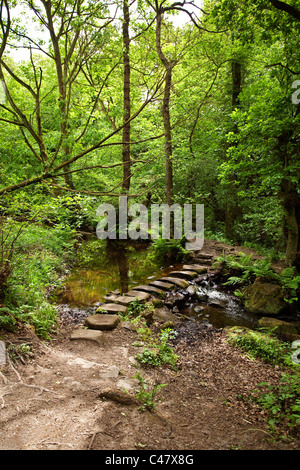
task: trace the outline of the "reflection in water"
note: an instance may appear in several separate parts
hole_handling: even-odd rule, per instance
[[[152,280],[162,277],[175,267],[164,268],[151,257],[152,250],[149,244],[141,243],[131,243],[127,241],[121,242],[112,242],[106,243],[98,239],[85,242],[78,253],[78,265],[67,278],[64,287],[63,293],[57,297],[57,302],[69,305],[75,307],[87,307],[104,301],[104,296],[113,291],[117,291],[123,293],[140,284],[148,284]]]
[[[126,246],[115,243],[107,244],[107,256],[108,260],[112,263],[116,262],[118,268],[118,272],[120,287],[120,293],[124,293],[128,292],[129,288],[129,259],[128,250]]]

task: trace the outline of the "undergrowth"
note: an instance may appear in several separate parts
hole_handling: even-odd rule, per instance
[[[223,284],[227,286],[242,287],[247,286],[253,282],[256,278],[260,278],[265,281],[281,285],[282,290],[284,294],[284,299],[287,303],[292,304],[298,301],[298,294],[300,283],[300,276],[295,267],[287,267],[279,274],[275,272],[271,265],[271,262],[268,258],[264,259],[253,259],[252,255],[247,255],[241,252],[237,255],[223,254],[215,260],[214,268],[221,267],[222,271],[227,279],[227,281]],[[243,290],[238,290],[235,292],[238,297],[243,297]]]
[[[144,350],[136,355],[136,358],[140,364],[152,366],[171,365],[175,370],[178,358],[170,344],[170,340],[176,336],[177,332],[171,328],[166,328],[157,333],[155,333],[148,327],[146,319],[148,315],[152,316],[153,314],[154,307],[148,303],[144,303],[138,299],[137,299],[130,303],[125,314],[119,314],[122,321],[130,321],[136,328],[138,335],[138,340],[132,344],[139,346],[144,344]]]
[[[167,386],[167,384],[154,384],[151,388],[148,381],[142,377],[141,373],[138,373],[133,377],[138,379],[140,386],[140,390],[137,391],[136,395],[138,399],[142,402],[142,404],[139,409],[141,411],[146,411],[146,410],[150,411],[154,410],[157,406],[155,400],[157,392],[161,389]]]
[[[282,368],[282,375],[280,381],[275,385],[264,382],[258,384],[256,389],[251,392],[248,399],[258,405],[261,409],[266,411],[268,416],[267,420],[269,427],[275,438],[283,437],[286,438],[295,438],[300,436],[300,364],[292,361],[292,348],[291,344],[280,341],[274,334],[273,330],[256,331],[235,327],[232,331],[228,338],[228,342],[238,348],[245,352],[253,359],[259,359],[267,363]]]
[[[61,276],[68,272],[68,265],[74,257],[74,245],[76,237],[76,233],[74,229],[61,224],[51,227],[45,227],[39,223],[29,222],[17,222],[5,217],[0,227],[0,234],[2,238],[2,244],[0,244],[0,262],[2,267],[7,263],[5,282],[1,291],[0,327],[10,331],[14,330],[20,322],[25,322],[33,325],[37,334],[47,340],[51,333],[56,330],[57,324],[56,311],[50,300],[49,295],[52,289],[59,285]]]

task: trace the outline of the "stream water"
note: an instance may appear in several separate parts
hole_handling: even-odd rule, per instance
[[[87,311],[93,311],[97,305],[105,301],[104,297],[110,292],[118,291],[124,293],[138,285],[147,284],[166,275],[171,271],[181,269],[182,264],[172,264],[166,261],[162,263],[155,261],[151,245],[143,243],[107,243],[96,239],[92,239],[83,243],[78,252],[78,264],[67,277],[62,288],[57,292],[55,297],[56,303],[69,314],[79,317]],[[209,276],[204,276],[198,284],[192,280],[191,284],[196,288],[196,295],[184,298],[184,302],[179,306],[180,312],[201,322],[211,325],[216,328],[235,325],[252,327],[256,325],[257,318],[245,312],[235,297],[213,281]]]

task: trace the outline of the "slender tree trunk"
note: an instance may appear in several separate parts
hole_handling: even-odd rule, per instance
[[[172,136],[171,131],[170,108],[170,98],[172,79],[172,73],[175,63],[167,59],[162,50],[161,43],[161,35],[162,13],[158,11],[156,22],[156,44],[158,55],[165,69],[165,78],[163,102],[163,106],[162,110],[163,116],[165,140],[166,173],[166,200],[167,204],[171,205],[173,201],[173,179],[172,156]]]
[[[123,49],[124,71],[124,122],[129,121],[131,114],[131,105],[130,86],[131,72],[129,51],[130,53],[130,41],[129,32],[130,14],[127,0],[124,0],[123,5],[124,18],[123,21]],[[123,127],[123,146],[122,150],[123,162],[123,181],[122,188],[127,191],[130,189],[131,171],[130,141],[131,132],[130,125],[130,121]]]
[[[171,205],[173,201],[173,179],[172,156],[172,137],[171,133],[170,112],[170,94],[172,75],[172,68],[170,65],[166,71],[165,86],[163,104],[163,115],[165,134],[165,141],[166,163],[166,198],[167,204]]]
[[[238,206],[236,193],[235,182],[234,184],[235,176],[231,175],[231,180],[225,213],[225,234],[228,239],[233,239],[236,235],[234,231],[234,224],[236,220],[240,214],[240,210]],[[232,110],[234,110],[240,106],[240,101],[239,96],[241,92],[242,88],[242,64],[238,61],[234,60],[232,63],[231,73],[232,75]],[[235,125],[234,132],[239,133],[237,128]]]
[[[296,186],[290,181],[283,179],[281,183],[281,193],[282,203],[285,213],[286,248],[285,257],[285,262],[287,266],[296,266],[299,271],[300,269],[300,239],[299,235],[300,223],[300,198],[297,192]]]
[[[68,65],[67,58],[63,66],[63,63],[59,46],[59,39],[55,32],[52,14],[52,2],[50,1],[42,0],[46,11],[48,22],[48,27],[54,52],[59,92],[59,104],[61,115],[61,120],[60,129],[63,141],[62,149],[63,155],[63,160],[66,161],[70,158],[70,150],[68,144],[65,143],[68,135],[67,121],[68,121],[67,89],[66,84],[66,73]],[[74,187],[72,179],[72,175],[68,172],[70,169],[69,164],[63,168],[64,178],[66,185],[73,189]]]

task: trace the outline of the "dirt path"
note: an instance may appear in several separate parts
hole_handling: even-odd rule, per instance
[[[247,394],[261,381],[276,382],[280,376],[280,371],[257,361],[251,361],[229,345],[223,332],[191,321],[177,323],[178,335],[174,345],[175,351],[179,356],[179,366],[177,371],[167,367],[153,368],[142,368],[135,363],[137,332],[124,327],[122,321],[115,330],[105,333],[108,341],[104,347],[90,341],[71,341],[70,335],[74,326],[69,325],[62,327],[58,335],[47,345],[38,340],[30,328],[24,328],[15,335],[7,334],[3,340],[31,344],[34,355],[30,360],[10,362],[0,368],[0,450],[220,450],[240,449],[247,450],[300,449],[299,443],[286,443],[274,442],[268,432],[264,415],[254,406],[238,398]],[[142,412],[136,404],[123,404],[116,401],[101,398],[101,393],[108,387],[126,388],[130,392],[134,393],[139,384],[135,376],[138,371],[149,384],[167,384],[156,395],[157,408],[153,411]]]
[[[238,396],[246,394],[261,381],[277,381],[280,373],[271,367],[258,362],[251,361],[230,347],[220,331],[205,327],[191,328],[191,321],[181,327],[175,349],[180,358],[178,371],[168,368],[157,368],[137,369],[134,364],[136,332],[119,327],[115,330],[107,333],[109,341],[105,349],[92,342],[70,341],[68,330],[47,348],[39,342],[30,332],[23,332],[23,338],[32,343],[35,350],[35,357],[25,364],[8,364],[1,368],[0,407],[0,449],[33,450],[52,449],[79,450],[139,450],[228,450],[233,449],[256,450],[287,449],[297,446],[273,442],[269,434],[262,414],[254,407],[238,399]],[[149,383],[167,383],[157,394],[157,409],[153,412],[140,412],[137,405],[128,405],[101,398],[101,392],[108,387],[126,388],[133,391],[139,387],[135,378],[138,369]]]

